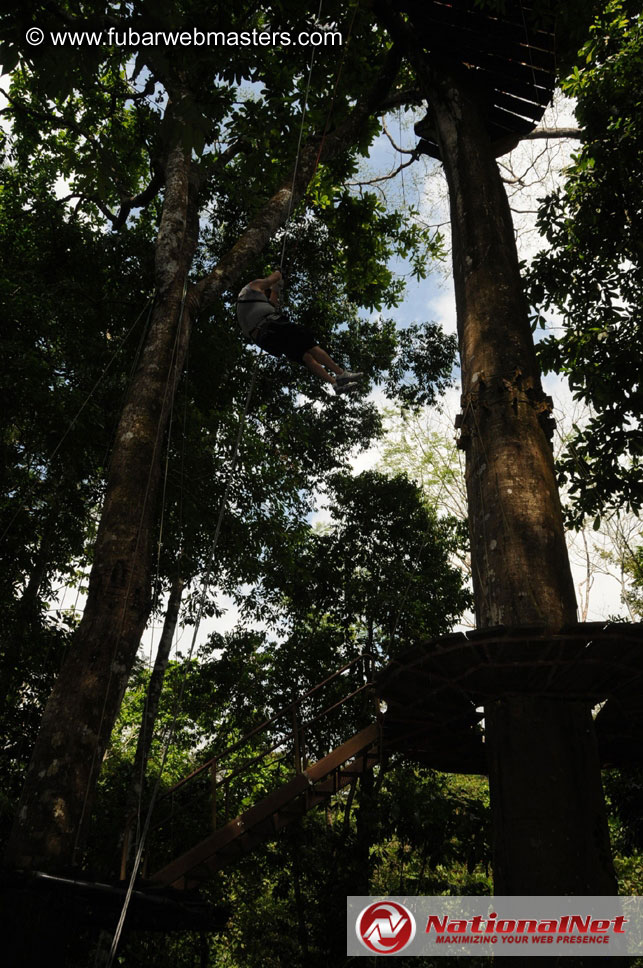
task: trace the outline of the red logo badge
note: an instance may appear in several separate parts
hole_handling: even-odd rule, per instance
[[[413,914],[404,906],[396,902],[386,901],[372,904],[364,909],[357,918],[356,925],[356,933],[359,940],[367,949],[378,954],[388,954],[399,952],[412,942],[415,936],[416,926]]]

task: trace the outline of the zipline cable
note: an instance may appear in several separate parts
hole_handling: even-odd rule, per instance
[[[216,527],[209,559],[209,564],[203,584],[197,611],[197,617],[192,640],[185,666],[186,670],[192,657],[210,583],[210,575],[214,562],[230,488],[240,445],[256,381],[257,362],[255,362],[250,383],[233,450],[230,468],[220,505]],[[173,736],[179,712],[177,707],[164,747],[161,766],[153,792],[144,828],[142,832],[126,897],[111,947],[107,968],[111,968],[121,935],[134,884],[142,858],[142,854],[159,785]],[[287,237],[287,229],[292,213],[296,181],[299,165],[309,95],[315,59],[315,49],[312,50],[302,108],[302,115],[299,132],[287,216],[284,226],[284,234],[280,259],[280,271],[283,267]],[[335,83],[331,105],[326,121],[315,169],[319,162],[324,139],[329,123],[344,58],[342,58]],[[185,683],[184,676],[177,705],[180,705]],[[321,17],[323,0],[320,1],[317,17],[318,22]],[[352,27],[358,5],[356,5],[349,31]]]
[[[187,671],[192,658],[203,614],[223,521],[234,471],[256,381],[257,362],[255,362],[231,458],[230,468],[221,501],[207,570],[202,585],[193,635],[187,658],[184,664],[184,673],[176,703],[172,722],[164,744],[160,768],[153,789],[142,833],[139,841],[136,855],[120,917],[113,938],[106,968],[111,968],[119,943],[137,875],[139,871],[162,776],[176,728],[187,678]],[[312,51],[302,108],[302,113],[287,215],[279,265],[283,269],[289,222],[292,214],[295,188],[301,154],[302,141],[316,50]],[[336,77],[330,109],[327,117],[315,166],[315,171],[319,163],[324,140],[329,124],[344,59],[343,57]],[[350,35],[359,4],[356,4],[349,31]],[[323,0],[320,0],[317,21],[321,18]]]
[[[208,590],[211,583],[211,575],[233,475],[256,381],[257,360],[253,370],[232,454],[230,467],[220,506],[213,542],[209,557],[209,565],[202,586],[192,640],[185,665],[186,670],[192,657],[205,605]],[[111,966],[119,941],[134,881],[137,875],[142,857],[142,853],[161,777],[173,737],[185,684],[185,672],[174,718],[164,746],[161,766],[148,810],[145,826],[141,835],[128,892],[114,938],[108,968]],[[298,139],[294,169],[279,268],[283,268],[287,235],[287,228],[292,212],[295,186],[300,158],[307,107],[316,51],[312,51],[302,109],[302,116]],[[315,171],[318,166],[325,137],[329,126],[337,90],[345,58],[345,49],[336,75],[330,107],[326,120],[315,165]],[[359,5],[359,1],[355,6],[348,33],[349,40]],[[320,0],[317,21],[321,18],[323,0]]]
[[[239,450],[256,382],[257,361],[255,361],[234,445],[227,479],[221,501],[206,573],[202,585],[192,639],[184,667],[183,677],[175,705],[173,717],[163,748],[161,762],[150,800],[120,916],[114,934],[105,968],[111,968],[115,958],[144,851],[163,772],[174,736],[187,680],[187,672],[193,655],[208,592],[222,525]],[[279,267],[283,271],[289,223],[292,213],[296,180],[298,172],[308,100],[316,51],[312,51],[302,109],[302,113],[287,215],[285,223]],[[315,166],[315,171],[319,163],[324,140],[329,124],[344,59],[343,57],[336,77],[330,109],[327,117]],[[320,0],[317,21],[321,18],[323,0]],[[350,26],[351,31],[359,4],[357,3]]]

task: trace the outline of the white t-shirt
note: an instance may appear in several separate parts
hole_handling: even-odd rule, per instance
[[[238,323],[245,336],[249,337],[253,330],[270,317],[280,318],[280,314],[269,300],[263,291],[252,288],[246,284],[238,294],[236,311]]]

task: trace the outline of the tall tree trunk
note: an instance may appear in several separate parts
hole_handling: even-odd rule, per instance
[[[188,306],[181,315],[184,282],[195,249],[198,229],[196,187],[189,178],[189,154],[178,146],[167,154],[165,199],[156,248],[157,295],[148,336],[121,415],[115,441],[84,614],[69,655],[47,704],[5,857],[9,865],[26,869],[62,870],[80,863],[98,773],[150,609],[151,551],[161,473],[161,449],[175,387],[181,373],[191,327]]]
[[[129,821],[137,809],[142,797],[145,776],[154,729],[159,710],[162,688],[178,618],[184,585],[184,579],[177,573],[171,588],[161,636],[148,686],[143,717],[139,730],[137,745],[132,771],[132,776],[126,800],[125,814]],[[126,837],[131,833],[128,826]],[[133,838],[129,844],[133,847]]]
[[[465,78],[442,68],[431,73],[418,61],[418,73],[433,114],[449,187],[453,244],[453,259],[462,373],[462,440],[465,452],[474,589],[478,627],[539,625],[554,630],[576,620],[576,601],[566,548],[548,428],[550,405],[542,390],[520,277],[511,214],[485,126],[484,114]],[[598,756],[589,703],[545,700],[527,693],[499,699],[485,708],[494,832],[494,884],[498,894],[615,894]]]
[[[320,142],[307,144],[302,150],[294,190],[286,183],[275,193],[214,270],[188,291],[179,332],[183,289],[198,239],[197,178],[190,173],[190,153],[178,145],[168,151],[165,169],[165,196],[155,255],[157,295],[150,331],[124,407],[116,436],[94,556],[86,608],[70,653],[45,710],[5,857],[8,867],[60,871],[79,864],[101,762],[113,727],[150,608],[151,542],[159,494],[161,444],[189,339],[191,315],[207,309],[261,251],[301,197],[319,162],[334,157],[354,143],[387,94],[399,68],[400,52],[394,47],[389,51],[372,90],[357,102],[347,119]],[[166,134],[179,132],[184,92],[170,108]]]

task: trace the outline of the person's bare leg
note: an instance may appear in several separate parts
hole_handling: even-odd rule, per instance
[[[343,368],[338,365],[320,346],[316,345],[309,350],[308,352],[313,359],[327,368],[331,370],[334,374],[338,375],[344,372]]]
[[[303,354],[302,359],[303,362],[308,369],[323,380],[330,383],[335,384],[335,377],[325,369],[317,359],[313,357],[311,350]],[[338,372],[342,373],[341,368]],[[315,349],[319,349],[317,346]]]

